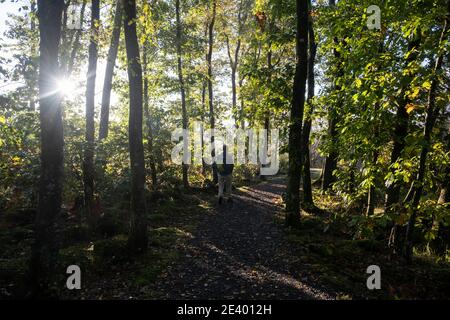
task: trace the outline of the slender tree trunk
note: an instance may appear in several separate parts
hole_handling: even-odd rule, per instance
[[[68,29],[67,25],[68,19],[68,9],[70,5],[71,1],[72,0],[67,0],[64,5],[62,17],[61,41],[60,50],[60,60],[61,60],[60,64],[64,66],[65,65],[67,65],[69,55],[70,45],[69,47],[68,36]]]
[[[438,201],[439,204],[450,203],[450,165],[447,165],[444,170],[445,174],[444,175],[444,179],[441,186],[440,195]],[[448,123],[447,133],[444,139],[446,143],[446,153],[450,152],[450,120]]]
[[[368,192],[367,203],[366,216],[370,216],[374,214],[375,209],[377,202],[377,196],[376,194],[378,182],[377,174],[378,175],[377,169],[375,172],[375,176],[374,180],[370,186]],[[372,156],[371,163],[372,161],[372,166],[376,167],[378,162],[379,154],[379,148],[377,144],[372,152]],[[378,119],[375,119],[374,130],[374,136],[377,137],[380,135],[380,124]],[[378,102],[376,102],[376,110],[378,111],[379,107]]]
[[[201,137],[202,159],[202,175],[206,175],[206,164],[204,160],[204,137],[203,137],[205,121],[205,115],[207,114],[206,109],[206,92],[208,83],[207,80],[207,76],[203,75],[205,77],[204,78],[202,82],[202,88],[201,95],[202,103],[201,124],[202,122],[201,133]],[[205,41],[207,41],[208,34],[209,28],[209,23],[205,23],[204,36]],[[208,61],[208,54],[209,46],[205,46],[205,60]]]
[[[34,226],[35,232],[35,241],[33,245],[29,272],[31,287],[31,295],[36,296],[48,291],[53,277],[57,258],[58,246],[55,227],[57,218],[61,212],[63,177],[63,131],[61,98],[60,93],[54,91],[55,82],[50,80],[59,78],[58,52],[61,33],[61,21],[64,4],[63,0],[49,2],[44,0],[38,0],[38,13],[40,37],[39,88],[40,103],[39,101],[41,138],[41,171],[39,191],[39,204]]]
[[[112,87],[112,83],[114,71],[115,64],[118,51],[122,20],[122,7],[121,0],[117,0],[116,5],[113,28],[112,33],[110,45],[108,52],[107,61],[104,80],[102,96],[101,113],[100,119],[99,134],[99,139],[100,141],[104,139],[108,136],[109,122],[110,99],[111,95]]]
[[[376,195],[376,187],[373,183],[369,188],[368,192],[367,205],[366,216],[370,216],[374,214],[376,203],[377,202]],[[379,154],[378,150],[374,150],[373,152],[372,159],[372,165],[376,166],[378,160]],[[380,130],[374,130],[377,132]]]
[[[245,107],[243,94],[240,94],[240,103],[239,116],[239,120],[240,128],[243,130],[245,130],[245,111],[244,109]],[[239,81],[239,88],[242,88],[243,82],[244,79],[242,77]]]
[[[303,129],[303,134],[302,136],[303,140],[302,151],[304,159],[303,182],[303,199],[306,206],[311,208],[314,207],[314,203],[312,193],[312,187],[310,169],[310,152],[309,148],[310,140],[310,134],[312,123],[312,116],[313,112],[312,99],[314,98],[315,84],[314,68],[317,46],[315,42],[315,37],[312,19],[309,19],[309,27],[308,31],[309,41],[308,73],[308,102],[310,110],[304,122]],[[309,5],[311,8],[311,1]]]
[[[124,25],[124,29],[127,59],[129,84],[130,109],[129,114],[129,140],[131,183],[131,208],[132,212],[131,216],[130,231],[128,241],[129,248],[134,252],[141,252],[146,251],[148,243],[145,192],[145,166],[142,134],[143,112],[143,92],[142,69],[140,60],[139,49],[136,27],[136,4],[135,0],[123,0]]]
[[[155,191],[157,188],[157,175],[155,159],[154,155],[153,140],[152,120],[149,108],[148,82],[147,61],[147,49],[148,43],[145,41],[143,51],[143,74],[144,78],[143,83],[143,91],[144,89],[143,98],[143,104],[146,122],[147,128],[147,136],[148,142],[147,147],[149,154],[149,159],[150,159],[149,163],[151,172],[152,182],[152,187]]]
[[[185,85],[183,76],[182,53],[182,27],[180,13],[180,0],[176,0],[176,37],[177,61],[178,75],[180,90],[181,97],[182,115],[182,121],[183,129],[186,130],[188,129],[188,117],[186,107],[186,102]],[[183,184],[185,188],[189,188],[188,171],[189,165],[183,162],[182,169],[183,180]]]
[[[207,56],[208,78],[208,95],[209,103],[210,125],[211,129],[214,133],[215,125],[214,107],[213,92],[213,84],[212,80],[213,76],[212,71],[212,58],[214,38],[214,26],[216,14],[216,0],[213,0],[212,7],[212,15],[208,30],[208,51]],[[212,159],[214,162],[215,154],[214,134],[212,134],[211,139],[211,148],[212,146],[211,155]],[[213,182],[215,185],[218,181],[217,171],[213,165]]]
[[[237,67],[235,66],[236,67],[232,67],[231,74],[232,93],[232,111],[234,115],[238,114],[237,113],[237,90],[236,79]],[[235,116],[235,125],[236,124],[238,123],[237,118],[239,117]]]
[[[234,115],[238,114],[237,113],[237,86],[236,77],[238,65],[240,48],[241,44],[241,40],[239,39],[238,39],[235,50],[234,55],[234,59],[231,51],[230,44],[228,36],[227,35],[226,40],[227,50],[231,72],[232,97],[232,111]],[[236,125],[236,127],[238,122],[237,120],[237,116],[235,116],[235,120]]]
[[[375,176],[373,183],[370,186],[368,192],[367,203],[366,216],[370,216],[374,214],[375,208],[377,201],[376,194],[378,183],[378,170],[373,173]],[[379,145],[375,143],[374,149],[372,152],[372,157],[371,162],[373,167],[377,166],[379,155]],[[380,119],[374,119],[374,129],[373,131],[374,137],[378,137],[380,134]],[[380,43],[378,52],[380,56],[384,51],[384,38]],[[375,104],[375,110],[378,114],[379,110],[379,104],[378,100]],[[379,96],[379,100],[383,99]]]
[[[205,175],[206,173],[206,164],[204,160],[204,144],[203,129],[205,121],[206,107],[206,85],[207,87],[206,81],[202,81],[202,108],[201,121],[202,125],[201,130],[201,139],[202,159],[202,174]]]
[[[88,61],[88,66],[86,90],[86,131],[85,135],[86,143],[84,155],[83,172],[84,191],[86,215],[90,224],[95,223],[95,219],[93,210],[94,196],[94,166],[95,132],[95,85],[97,68],[98,52],[98,26],[100,15],[100,0],[92,0],[91,17],[91,30]]]
[[[393,149],[391,153],[390,165],[394,164],[400,157],[405,145],[405,139],[408,133],[409,121],[409,116],[407,112],[406,105],[410,102],[409,98],[405,98],[405,94],[409,87],[410,81],[405,81],[405,84],[401,90],[396,116],[396,125],[394,129],[393,142],[394,140]],[[387,189],[385,207],[386,211],[390,211],[391,207],[399,202],[401,187],[399,183],[394,181]],[[418,48],[420,41],[420,36],[414,36],[408,47],[408,52],[412,52],[405,61],[405,67],[409,65],[413,61],[417,59],[418,53]],[[412,80],[412,75],[408,75],[407,78]]]
[[[289,162],[287,192],[286,215],[286,223],[291,226],[295,225],[300,219],[300,196],[299,192],[302,167],[302,160],[300,146],[302,142],[302,126],[305,97],[307,73],[307,59],[308,37],[308,0],[296,0],[297,29],[296,40],[296,67],[294,79],[292,104],[291,111],[289,133]]]
[[[31,56],[33,75],[31,75],[30,88],[29,87],[30,92],[29,101],[29,111],[35,111],[36,107],[35,99],[36,99],[35,93],[36,87],[36,80],[38,72],[36,62],[37,51],[37,47],[34,41],[32,41],[31,48]],[[31,14],[31,18],[30,29],[33,36],[36,29],[36,19],[35,15],[37,11],[36,8],[36,2],[33,0],[31,3],[31,9],[30,7]]]
[[[409,73],[404,81],[405,85],[401,89],[399,97],[393,139],[394,139],[390,162],[391,166],[399,159],[406,145],[406,141],[405,140],[408,133],[409,123],[409,116],[406,107],[410,101],[408,97],[405,97],[413,75]],[[389,185],[386,191],[385,208],[385,212],[389,214],[393,212],[395,205],[399,203],[400,200],[401,184],[395,180],[391,185]],[[406,242],[400,237],[406,233],[404,226],[395,223],[391,230],[388,246],[400,252],[403,250],[402,245]],[[405,61],[405,67],[418,58],[418,47],[420,43],[420,31],[415,35],[414,35],[408,46],[408,52],[410,53]]]
[[[441,52],[436,59],[431,81],[431,85],[428,97],[426,112],[426,117],[424,131],[424,143],[422,146],[419,161],[419,170],[415,181],[413,181],[410,193],[406,196],[406,201],[412,200],[412,213],[406,229],[405,244],[404,254],[408,262],[411,262],[412,258],[413,245],[412,236],[414,232],[414,226],[416,221],[418,208],[423,191],[423,186],[426,169],[426,163],[427,157],[431,143],[431,136],[439,110],[436,106],[436,92],[438,88],[438,74],[441,70],[444,57],[444,52]],[[442,46],[443,40],[445,42],[450,22],[450,0],[447,0],[447,13],[444,25],[439,42],[438,49]]]
[[[266,145],[264,146],[266,154],[268,154],[269,139],[270,119],[270,111],[267,107],[264,111],[264,129],[266,133]],[[267,86],[269,87],[272,79],[271,75],[273,66],[272,63],[272,54],[271,45],[269,41],[269,47],[267,55],[267,67],[268,71]],[[266,164],[261,163],[259,167],[259,178],[264,181],[266,177],[261,175],[261,168],[266,166]],[[269,33],[271,29],[271,22],[269,22]],[[260,161],[264,162],[267,160],[265,159],[259,159]]]
[[[322,190],[325,191],[329,190],[334,182],[334,178],[333,173],[337,168],[337,162],[338,154],[336,151],[337,139],[336,120],[337,114],[335,110],[330,110],[329,113],[328,126],[329,124],[328,130],[328,134],[331,138],[332,144],[332,149],[326,157],[323,170]]]
[[[328,135],[331,140],[331,149],[325,159],[323,170],[322,185],[322,191],[326,191],[330,189],[334,182],[334,178],[333,173],[337,168],[338,153],[336,149],[337,149],[337,143],[338,135],[336,127],[338,120],[338,116],[337,111],[341,106],[341,100],[335,105],[329,107],[328,118]],[[335,91],[339,91],[341,86],[336,84],[338,79],[342,76],[342,71],[340,66],[334,80],[335,84]],[[339,52],[334,48],[333,53],[336,62],[339,66],[341,63],[341,56]],[[336,5],[334,0],[329,0],[329,6],[332,7]],[[337,47],[339,40],[338,39],[334,37],[334,42]]]
[[[66,77],[69,78],[73,71],[75,63],[76,56],[78,52],[81,42],[80,44],[80,39],[83,32],[84,19],[84,15],[87,2],[87,0],[83,0],[83,1],[80,12],[80,27],[76,32],[75,38],[72,44],[72,48],[66,69]]]
[[[445,257],[446,253],[449,248],[450,240],[450,226],[446,225],[441,221],[438,225],[438,234],[437,238],[438,240],[437,249],[437,253],[441,256]],[[442,183],[440,191],[440,195],[438,201],[439,204],[450,203],[450,165],[447,164],[444,170],[444,179]],[[450,123],[449,121],[446,135],[444,141],[446,141],[446,153],[450,152]]]

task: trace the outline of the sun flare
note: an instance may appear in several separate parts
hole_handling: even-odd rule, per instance
[[[62,79],[57,82],[57,89],[62,95],[67,96],[71,94],[73,94],[76,89],[75,83],[69,79]]]

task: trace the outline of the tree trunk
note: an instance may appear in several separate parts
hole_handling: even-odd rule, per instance
[[[68,18],[68,9],[70,5],[71,0],[66,0],[64,6],[62,16],[61,38],[60,43],[60,54],[59,52],[61,62],[60,62],[63,66],[67,65],[68,60],[69,56],[69,51],[70,47],[68,41],[68,30],[67,26]]]
[[[410,100],[409,98],[405,96],[413,76],[412,74],[408,74],[407,79],[403,80],[405,84],[401,89],[398,101],[398,104],[396,116],[396,124],[394,130],[393,138],[394,142],[390,161],[391,167],[399,159],[406,144],[405,140],[408,133],[409,123],[409,116],[406,107]],[[394,210],[394,206],[400,202],[401,183],[395,181],[386,189],[385,212],[389,214]],[[404,226],[395,223],[391,230],[388,246],[399,252],[403,250],[404,239],[400,238],[405,230]],[[405,61],[405,68],[418,57],[418,47],[420,43],[420,29],[416,35],[414,35],[408,46],[408,51],[410,53]],[[396,169],[390,169],[394,171]]]
[[[96,223],[93,210],[94,196],[94,170],[95,126],[95,88],[98,54],[98,38],[100,11],[100,0],[92,0],[91,17],[91,30],[88,60],[88,65],[86,89],[86,130],[85,135],[86,143],[84,155],[83,172],[84,192],[86,216],[90,224]]]
[[[143,94],[142,69],[139,57],[139,48],[136,27],[136,4],[135,0],[122,0],[124,17],[124,29],[127,59],[129,86],[129,95],[130,99],[129,108],[129,144],[130,160],[131,182],[131,218],[128,245],[130,250],[137,253],[146,251],[148,243],[145,192],[145,169],[142,134],[143,110]]]
[[[84,17],[84,16],[87,0],[83,0],[83,1],[80,12],[80,29],[78,29],[76,33],[75,38],[72,44],[72,50],[70,54],[69,60],[67,64],[66,71],[66,77],[69,78],[73,70],[75,63],[76,56],[78,52],[80,45],[80,39],[83,31]]]
[[[312,100],[314,96],[315,84],[314,68],[317,46],[315,42],[315,37],[312,19],[309,19],[309,28],[308,32],[309,40],[308,74],[308,102],[310,110],[304,122],[303,129],[303,134],[302,136],[303,140],[302,151],[304,159],[303,182],[303,199],[306,206],[311,208],[314,207],[314,203],[312,193],[312,187],[310,169],[310,152],[309,148],[310,140],[310,134],[312,123],[312,117],[313,111]]]
[[[214,36],[214,26],[216,14],[216,0],[213,0],[212,7],[212,15],[208,30],[208,51],[207,56],[208,78],[208,95],[209,103],[210,123],[210,127],[213,133],[214,132],[215,124],[214,108],[213,93],[213,86],[212,77],[213,79],[212,70],[212,59]],[[215,154],[214,133],[211,136],[211,148],[212,146],[211,155],[212,159],[214,162]],[[213,182],[215,185],[218,181],[217,171],[214,165],[213,167]]]
[[[35,111],[36,107],[35,98],[36,100],[36,80],[38,72],[36,62],[37,51],[37,47],[34,41],[32,41],[31,48],[31,60],[33,73],[31,76],[30,85],[29,92],[30,90],[29,103],[29,111]],[[36,2],[32,0],[30,9],[31,13],[31,21],[30,26],[31,34],[34,35],[36,28],[36,19],[35,15],[37,11],[36,8]]]
[[[438,234],[437,238],[438,240],[437,249],[437,253],[444,258],[449,248],[450,240],[450,226],[446,225],[441,221],[438,226]],[[445,170],[444,179],[441,186],[440,195],[438,201],[439,204],[450,203],[450,165],[447,164],[444,170]],[[446,141],[446,153],[450,152],[450,121],[448,125],[447,133],[444,140]]]
[[[188,130],[188,117],[186,107],[186,100],[185,87],[183,75],[182,58],[182,27],[180,13],[180,0],[176,0],[176,38],[177,60],[178,75],[180,90],[181,97],[182,115],[182,125],[184,130]],[[183,181],[183,185],[185,188],[189,188],[188,173],[188,169],[189,165],[183,161],[182,168]]]
[[[332,149],[326,157],[324,165],[323,172],[322,190],[325,191],[329,190],[334,182],[334,178],[333,173],[337,168],[337,163],[338,153],[336,152],[337,136],[336,124],[337,120],[336,118],[337,116],[335,110],[330,110],[329,113],[328,126],[329,124],[328,134],[331,138],[332,142]]]
[[[245,130],[245,111],[244,109],[245,107],[243,94],[240,94],[240,103],[239,116],[239,120],[240,128],[243,130]],[[245,79],[241,78],[239,81],[239,88],[242,88],[243,80]]]
[[[445,170],[444,179],[442,183],[439,197],[438,202],[439,204],[450,203],[450,165],[447,165],[444,170]],[[449,120],[448,126],[447,133],[444,140],[446,143],[446,148],[445,150],[448,154],[450,151],[450,122]]]
[[[391,154],[390,164],[393,165],[400,157],[405,145],[405,139],[408,133],[409,121],[409,116],[407,112],[406,105],[410,102],[409,98],[405,98],[405,94],[409,87],[410,81],[405,81],[405,84],[402,88],[399,98],[396,116],[396,124],[393,137],[394,142]],[[390,211],[392,206],[399,203],[401,187],[399,183],[394,181],[387,189],[386,194],[385,211]],[[408,52],[412,52],[405,61],[405,67],[417,58],[418,54],[418,46],[420,42],[420,36],[414,36],[413,40],[408,44]],[[412,75],[408,75],[408,79],[412,79]],[[420,35],[420,31],[417,33]]]
[[[101,114],[100,118],[99,135],[99,139],[100,141],[108,137],[109,121],[110,100],[112,88],[112,83],[114,71],[115,64],[118,51],[122,20],[122,7],[121,0],[117,0],[116,5],[113,28],[112,33],[110,45],[108,52],[104,81],[102,96]]]
[[[322,191],[326,191],[329,190],[334,182],[334,178],[333,173],[337,168],[338,153],[336,149],[337,145],[337,134],[336,125],[338,121],[337,116],[338,118],[337,111],[340,107],[341,102],[338,102],[338,104],[334,106],[330,106],[330,109],[328,113],[328,134],[331,139],[331,150],[326,157],[324,164],[323,170]],[[334,80],[335,84],[335,91],[340,91],[340,86],[336,84],[338,79],[342,76],[342,71],[339,67],[339,70]],[[340,64],[341,54],[334,48],[333,53],[336,63]],[[329,0],[329,7],[335,7],[335,0]],[[334,37],[334,43],[338,46],[338,39]]]
[[[375,171],[375,177],[373,182],[370,186],[368,192],[367,203],[366,216],[370,216],[374,214],[375,208],[377,201],[376,194],[378,183],[376,182],[380,179],[377,178],[378,172],[379,171]],[[372,153],[372,157],[371,162],[373,167],[376,167],[379,156],[379,148],[378,144],[375,144],[374,149]],[[380,135],[380,119],[374,119],[374,128],[373,133],[376,138]],[[384,51],[384,38],[380,43],[378,53],[381,55]],[[377,113],[379,110],[379,103],[378,100],[375,104],[375,109]],[[383,99],[379,96],[379,100]]]
[[[431,136],[439,110],[436,106],[436,92],[438,88],[438,77],[437,75],[441,70],[444,57],[444,52],[441,52],[436,59],[431,81],[431,85],[428,97],[426,112],[426,117],[424,131],[424,143],[422,146],[419,161],[419,168],[416,179],[412,184],[411,190],[407,197],[406,201],[412,200],[412,213],[406,229],[404,254],[408,262],[411,262],[412,258],[413,248],[412,236],[414,232],[414,227],[416,220],[418,208],[423,191],[423,186],[425,175],[427,157],[431,143]],[[450,20],[450,0],[447,0],[447,13],[443,29],[441,35],[439,43],[437,47],[440,48],[445,40],[447,32],[449,28]]]
[[[206,173],[206,164],[204,160],[204,145],[203,128],[205,119],[206,109],[206,81],[203,81],[202,84],[202,108],[201,121],[202,125],[201,132],[201,139],[202,159],[202,174],[205,175]]]
[[[264,146],[266,154],[267,156],[268,154],[269,139],[270,119],[270,109],[266,108],[264,112],[264,128],[266,135],[265,137],[266,141],[266,145]],[[268,72],[267,83],[267,87],[270,87],[270,85],[272,77],[271,77],[273,65],[272,64],[272,56],[271,43],[269,42],[268,44],[269,48],[267,54],[267,66]],[[259,166],[259,173],[258,175],[261,180],[266,180],[265,176],[261,175],[261,169],[262,167],[266,167],[266,164],[262,163]],[[265,162],[268,159],[259,159],[259,161]],[[269,33],[271,29],[271,22],[269,22]]]
[[[376,186],[373,184],[371,184],[368,191],[367,205],[366,216],[370,216],[374,214],[376,203],[377,202],[376,195]],[[374,150],[376,151],[373,151],[372,160],[372,165],[376,166],[378,160],[379,154],[378,150]],[[380,130],[375,130],[376,131],[375,135]]]
[[[302,125],[305,97],[307,73],[307,59],[308,37],[308,0],[296,0],[297,29],[296,40],[296,66],[294,79],[293,92],[290,121],[289,136],[289,162],[287,192],[286,215],[286,221],[287,225],[292,226],[296,224],[300,218],[300,196],[299,191],[302,166],[302,160],[300,146],[302,142]]]
[[[39,191],[39,201],[38,210],[34,225],[35,233],[35,241],[33,245],[29,272],[31,287],[31,295],[42,297],[41,293],[47,293],[50,288],[56,262],[58,250],[55,227],[57,218],[61,211],[63,179],[63,131],[61,97],[60,93],[54,91],[56,82],[50,80],[59,78],[58,52],[61,33],[61,21],[64,4],[63,0],[54,1],[38,0],[38,13],[40,37],[39,88],[40,103],[39,101],[41,138],[41,171]]]
[[[147,136],[148,142],[147,146],[149,154],[149,159],[150,159],[149,163],[151,172],[152,182],[152,187],[155,191],[157,188],[157,175],[153,144],[153,134],[151,116],[149,108],[148,82],[147,61],[147,47],[149,43],[145,42],[143,50],[143,74],[144,78],[143,87],[144,92],[143,95],[143,104],[146,121],[147,129]]]
[[[239,38],[236,45],[236,48],[234,54],[234,59],[231,50],[228,35],[226,38],[227,51],[229,59],[230,66],[231,72],[232,97],[232,111],[235,116],[235,120],[236,126],[236,128],[238,123],[237,108],[237,86],[236,77],[238,65],[240,48],[241,44],[241,40]]]

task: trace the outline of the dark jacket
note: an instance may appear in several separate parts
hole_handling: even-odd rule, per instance
[[[234,168],[234,164],[230,163],[231,164],[226,163],[226,153],[227,155],[226,147],[224,147],[223,155],[223,159],[222,164],[218,164],[215,162],[214,161],[213,166],[221,176],[224,176],[232,174]]]

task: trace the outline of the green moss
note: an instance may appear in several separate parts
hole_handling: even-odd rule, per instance
[[[130,255],[127,246],[127,239],[125,235],[119,235],[114,238],[96,241],[93,245],[93,253],[94,263],[97,265],[102,265],[115,264],[127,261]]]
[[[178,259],[180,255],[177,250],[166,250],[166,251],[155,253],[149,253],[144,256],[142,260],[143,260],[139,265],[138,269],[132,278],[133,284],[142,287],[150,284],[154,282],[157,278],[167,267]]]

